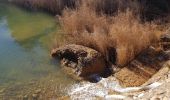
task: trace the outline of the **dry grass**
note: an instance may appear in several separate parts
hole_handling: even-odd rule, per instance
[[[157,29],[157,25],[153,23],[141,23],[139,19],[139,17],[135,17],[132,12],[128,10],[124,12],[118,12],[117,16],[109,17],[105,15],[97,15],[94,9],[90,9],[87,5],[83,5],[76,10],[65,10],[62,17],[59,18],[64,31],[68,36],[68,42],[83,45],[92,48],[100,52],[105,56],[107,60],[111,59],[113,59],[109,57],[111,53],[110,48],[115,48],[117,53],[113,56],[117,56],[116,63],[118,65],[122,66],[131,60],[143,50],[153,43],[158,40],[159,37],[161,32]]]
[[[108,19],[104,16],[98,16],[95,12],[85,5],[83,5],[78,9],[73,11],[67,10],[66,9],[63,15],[60,19],[61,24],[65,33],[69,35],[69,42],[76,42],[76,44],[84,44],[82,45],[87,46],[95,49],[99,49],[99,48],[103,49],[103,47],[99,47],[102,45],[99,45],[99,41],[97,40],[104,40],[100,43],[104,44],[109,42],[103,42],[107,40],[107,35],[109,34],[110,24],[108,24]],[[105,50],[101,50],[99,51],[103,51]],[[98,42],[94,42],[97,41],[98,41]]]
[[[157,41],[158,41],[159,38],[162,32],[157,29],[157,25],[153,23],[141,23],[138,17],[133,16],[133,13],[129,11],[124,12],[126,13],[120,13],[115,17],[113,17],[113,23],[110,30],[110,38],[113,38],[111,39],[116,40],[117,56],[117,64],[119,65],[123,65],[130,61],[143,50]]]

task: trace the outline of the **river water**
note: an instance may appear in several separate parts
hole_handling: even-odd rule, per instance
[[[30,93],[37,89],[41,89],[38,91],[48,92],[46,88],[50,90],[55,89],[54,92],[59,92],[63,90],[68,86],[75,82],[71,78],[67,77],[62,71],[60,67],[58,62],[53,60],[50,56],[50,52],[52,45],[54,37],[57,39],[61,39],[62,37],[59,26],[56,21],[54,17],[49,15],[42,12],[31,12],[17,7],[13,5],[0,3],[0,100],[1,98],[5,99],[12,98],[18,99],[17,98]]]

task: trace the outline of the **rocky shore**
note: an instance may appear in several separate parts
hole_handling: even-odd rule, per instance
[[[61,98],[82,99],[87,97],[93,99],[105,99],[109,100],[118,99],[130,99],[128,100],[135,99],[148,100],[148,99],[152,100],[159,99],[164,100],[168,100],[170,91],[166,86],[169,86],[170,79],[169,75],[170,65],[170,58],[169,45],[170,39],[168,34],[161,35],[160,43],[162,47],[159,48],[151,46],[140,53],[134,60],[130,62],[127,66],[121,67],[114,65],[110,66],[112,73],[108,78],[104,78],[101,73],[105,73],[107,68],[109,68],[105,66],[109,65],[106,59],[98,52],[90,48],[74,44],[68,45],[55,49],[51,52],[52,57],[61,59],[61,64],[66,68],[70,68],[67,70],[71,70],[72,75],[76,75],[78,77],[88,77],[92,76],[92,79],[97,80],[97,83],[93,83],[86,81],[82,81],[81,83],[75,84],[71,87],[69,92],[67,96]]]

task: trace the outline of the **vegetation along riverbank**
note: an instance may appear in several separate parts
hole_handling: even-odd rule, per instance
[[[57,40],[53,43],[54,47],[51,53],[53,58],[59,58],[65,71],[70,75],[79,80],[87,80],[93,82],[99,82],[103,78],[110,77],[114,77],[120,82],[121,86],[128,87],[140,86],[147,83],[154,75],[161,70],[163,65],[170,59],[169,53],[170,31],[170,1],[168,0],[50,0],[9,0],[9,2],[13,3],[21,7],[28,9],[32,11],[44,11],[49,13],[55,16],[56,20],[60,24],[63,36],[63,40]],[[105,98],[107,96],[101,96],[101,98]]]

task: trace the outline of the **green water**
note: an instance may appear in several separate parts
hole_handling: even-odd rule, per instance
[[[59,65],[57,61],[53,61],[51,57],[50,56],[50,50],[51,44],[55,36],[56,39],[61,39],[62,35],[57,31],[59,31],[59,27],[53,17],[47,14],[40,12],[30,12],[16,7],[16,6],[4,4],[0,3],[0,91],[2,86],[7,88],[16,84],[19,83],[23,85],[33,80],[39,81],[40,80],[46,79],[47,82],[51,80],[57,80],[55,84],[57,85],[61,85],[62,84],[64,86],[69,84],[73,81],[62,73],[62,72]],[[49,79],[49,76],[53,76],[52,75],[56,77],[50,77]],[[17,88],[16,89],[16,91],[20,91]]]

